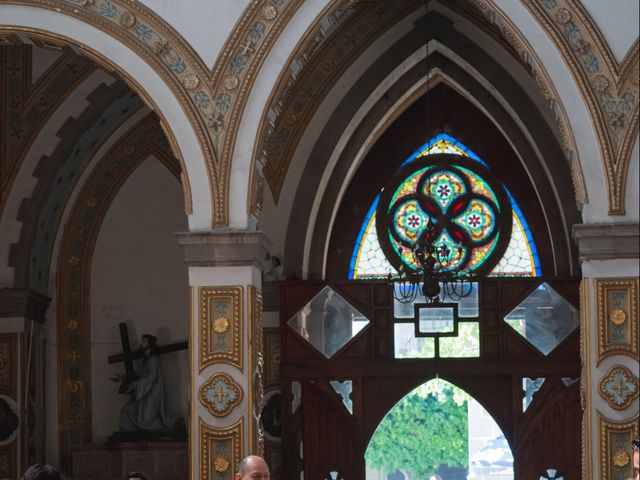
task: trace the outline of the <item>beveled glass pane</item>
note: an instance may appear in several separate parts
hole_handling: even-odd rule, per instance
[[[452,307],[431,307],[427,308],[419,308],[419,333],[448,333],[454,331],[454,312]]]
[[[435,345],[434,338],[415,337],[415,327],[413,323],[396,323],[394,326],[394,357],[398,359],[401,358],[435,358]]]
[[[478,283],[474,282],[471,287],[471,291],[469,295],[461,299],[457,300],[452,298],[445,293],[443,303],[458,303],[458,317],[473,318],[478,317],[479,313],[478,302]],[[400,319],[414,318],[414,304],[424,303],[428,303],[422,292],[422,283],[417,285],[418,291],[414,302],[408,303],[403,303],[394,298],[394,317]],[[394,289],[400,289],[399,285],[394,285]],[[396,291],[396,297],[400,296]],[[465,292],[468,287],[465,286]],[[444,286],[440,284],[441,288]]]
[[[561,296],[547,283],[543,283],[504,318],[504,321],[536,348],[546,356],[554,349],[571,333],[579,326],[579,314],[577,309]]]
[[[442,358],[476,358],[480,356],[480,347],[479,322],[460,322],[458,325],[458,337],[441,337],[439,340],[439,356]]]
[[[328,358],[332,356],[369,324],[369,319],[352,306],[341,296],[329,287],[325,287],[294,316],[288,321],[288,325],[307,341]]]

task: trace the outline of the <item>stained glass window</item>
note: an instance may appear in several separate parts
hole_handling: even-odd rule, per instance
[[[349,273],[349,279],[363,279],[382,278],[397,270],[398,262],[389,262],[388,258],[401,257],[405,265],[412,268],[414,264],[408,246],[424,231],[427,221],[447,218],[447,227],[441,222],[436,243],[439,247],[440,258],[450,269],[479,270],[495,252],[502,256],[491,259],[492,268],[488,275],[513,276],[538,276],[542,275],[538,254],[531,232],[520,208],[510,192],[505,188],[507,199],[501,207],[495,190],[503,187],[490,185],[485,177],[491,177],[486,164],[473,152],[454,138],[443,133],[435,137],[413,153],[401,166],[401,173],[413,170],[400,182],[388,201],[396,225],[389,235],[394,253],[385,252],[380,244],[377,211],[381,196],[377,195],[366,215],[354,246]],[[424,157],[443,153],[452,154],[462,157],[455,165],[435,165]],[[502,211],[510,208],[511,222],[496,222]],[[500,225],[507,234],[500,238],[500,230]],[[503,244],[498,252],[494,251],[499,242]],[[462,243],[466,245],[464,249],[456,248]]]

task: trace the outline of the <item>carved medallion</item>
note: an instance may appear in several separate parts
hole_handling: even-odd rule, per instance
[[[613,309],[609,314],[609,316],[610,322],[617,326],[624,324],[627,319],[627,314],[625,310],[623,309]]]
[[[128,11],[126,11],[121,14],[120,19],[119,21],[122,26],[126,28],[130,28],[134,26],[136,22],[136,18],[134,14]]]
[[[606,376],[602,378],[599,384],[599,393],[608,403],[613,409],[625,409],[638,395],[638,381],[630,370],[624,366],[618,365],[610,369]]]
[[[213,328],[215,332],[220,334],[224,333],[228,330],[229,326],[229,321],[226,317],[222,316],[217,318],[216,318],[213,323]]]
[[[200,81],[198,77],[194,74],[192,73],[188,73],[183,76],[181,80],[183,84],[187,90],[192,90],[196,89],[200,85]]]
[[[629,464],[630,460],[630,457],[628,453],[624,451],[618,451],[613,457],[612,461],[615,467],[622,468]]]
[[[232,409],[240,403],[242,399],[242,390],[240,386],[236,384],[230,376],[223,373],[219,373],[210,378],[207,382],[202,385],[200,391],[200,398],[201,402],[209,411],[213,415],[217,417],[223,417],[230,413]]]
[[[229,467],[230,463],[228,459],[224,456],[218,456],[214,461],[214,467],[216,471],[221,473],[227,471]]]

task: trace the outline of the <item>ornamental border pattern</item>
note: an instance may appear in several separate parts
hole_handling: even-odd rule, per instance
[[[256,73],[282,31],[302,3],[302,0],[253,0],[241,16],[215,64],[210,70],[184,38],[152,10],[137,2],[121,0],[8,0],[13,4],[26,5],[53,10],[82,20],[116,38],[143,58],[165,81],[182,106],[196,134],[206,162],[211,199],[213,207],[211,222],[212,226],[224,226],[228,224],[228,200],[232,155],[237,133],[237,125],[246,106],[249,92],[257,77]],[[182,160],[174,137],[167,132],[176,156]],[[187,213],[191,213],[191,192],[184,192],[189,201]],[[153,105],[151,100],[142,94],[140,86],[135,89]],[[123,75],[117,65],[110,66]],[[183,179],[184,187],[188,190],[188,183]],[[228,124],[224,117],[230,112]],[[160,117],[162,112],[152,107]],[[221,148],[218,138],[223,138]],[[100,59],[99,52],[93,52]]]
[[[625,191],[633,144],[637,135],[639,121],[638,106],[640,78],[638,73],[639,49],[638,40],[631,46],[621,64],[617,62],[596,24],[584,7],[577,0],[524,0],[524,4],[553,40],[570,69],[586,102],[599,141],[606,181],[610,215],[623,215],[625,211]]]
[[[614,365],[601,379],[598,385],[598,391],[600,395],[608,404],[612,408],[616,410],[625,410],[639,394],[638,381],[634,374],[624,365]],[[612,380],[614,375],[618,373],[622,374],[626,380],[630,382],[634,387],[634,391],[629,395],[620,403],[616,402],[614,397],[606,388],[607,383]]]
[[[240,404],[243,398],[243,392],[241,387],[234,381],[232,377],[224,373],[216,373],[200,386],[199,393],[199,399],[202,405],[206,407],[211,414],[216,417],[223,417],[229,414],[236,406]],[[236,397],[228,402],[219,409],[214,402],[210,401],[208,397],[208,390],[213,389],[217,383],[224,383],[231,390],[235,393]],[[219,401],[222,402],[222,388],[219,391]]]
[[[243,417],[236,423],[230,427],[221,429],[215,428],[207,424],[200,417],[199,422],[199,443],[201,451],[199,466],[199,478],[203,480],[233,480],[233,469],[239,462],[242,456],[243,434]],[[231,459],[222,455],[215,458],[215,446],[216,442],[221,443],[226,441],[230,443]],[[214,470],[225,476],[219,475],[214,478]],[[217,464],[218,458],[223,463]],[[230,472],[232,476],[227,475],[226,472]]]
[[[172,164],[169,145],[161,130],[157,128],[158,119],[152,114],[143,119],[126,133],[119,142],[106,153],[84,184],[71,210],[62,239],[58,256],[57,293],[58,386],[59,442],[62,468],[67,470],[70,463],[68,447],[71,443],[91,442],[90,306],[89,301],[92,256],[100,226],[119,189],[139,164],[151,151],[165,164]]]
[[[95,66],[82,57],[63,51],[60,57],[32,84],[31,57],[24,63],[25,70],[23,74],[25,91],[20,94],[21,102],[20,118],[25,119],[32,119],[31,123],[26,126],[27,130],[23,138],[17,137],[17,144],[13,155],[8,155],[9,142],[1,141],[0,164],[9,165],[9,159],[13,156],[13,161],[9,168],[6,178],[0,178],[0,215],[4,209],[7,196],[11,190],[17,174],[36,136],[37,129],[46,124],[51,116],[72,92],[74,88],[78,86],[96,70]],[[71,78],[62,81],[63,87],[61,92],[52,93],[48,90],[59,86],[60,78],[57,74],[67,75]],[[6,131],[9,125],[3,125],[0,118],[0,140],[5,139],[12,134]],[[69,68],[76,59],[80,59],[80,63],[86,62],[75,71]],[[4,85],[0,84],[0,92],[4,93],[4,87],[9,83],[5,81]],[[0,51],[0,63],[3,63],[2,53]]]
[[[616,422],[608,419],[598,412],[600,445],[600,453],[599,457],[600,469],[600,480],[625,480],[630,477],[631,469],[626,467],[631,467],[631,440],[638,435],[638,422],[640,415],[637,414],[627,422]],[[613,445],[613,435],[625,436],[624,441],[614,442],[624,444],[624,450],[620,450],[616,449],[616,445]],[[625,470],[616,472],[614,468],[621,469],[625,468]]]
[[[230,287],[200,287],[198,292],[199,302],[199,334],[200,338],[199,365],[199,373],[207,367],[219,362],[226,363],[236,367],[243,373],[243,303],[243,286],[232,286]],[[228,301],[228,311],[212,312],[211,302],[217,300]],[[214,348],[213,337],[214,332],[228,337],[220,340],[226,342],[226,347],[221,343],[222,348],[218,349]],[[219,313],[220,317],[212,318],[214,313]],[[220,325],[215,324],[220,319]]]
[[[596,367],[606,357],[619,354],[629,356],[637,361],[638,357],[638,288],[640,280],[636,278],[600,278],[594,280],[596,295],[597,335],[597,350]],[[624,325],[626,321],[628,325],[628,334],[625,341],[618,343],[614,343],[609,340],[613,328]],[[610,297],[611,292],[619,292],[624,296],[625,308],[612,304]],[[616,319],[617,315],[621,318]]]
[[[283,73],[277,82],[261,118],[258,134],[259,141],[255,143],[248,204],[254,210],[260,210],[260,201],[256,198],[262,190],[261,183],[263,175],[277,202],[291,158],[303,130],[320,100],[313,100],[317,87],[309,86],[305,88],[295,85],[303,81],[305,73],[296,78],[290,74]],[[500,9],[489,0],[471,0],[472,4],[484,19],[486,28],[496,32],[518,55],[520,59],[528,66],[542,96],[547,100],[554,115],[560,138],[570,163],[576,203],[580,207],[588,202],[584,178],[574,137],[566,111],[544,67],[531,46],[508,19]],[[317,54],[320,42],[311,27],[305,34],[286,64],[293,64],[299,57],[306,60]],[[304,96],[307,102],[311,102],[302,122],[297,116],[295,121],[287,112],[288,104],[292,102],[291,93],[295,89],[305,91]],[[278,164],[272,166],[273,160],[269,158],[269,141],[271,137],[277,138],[279,143],[287,146]],[[345,9],[350,3],[336,0],[318,16],[327,16],[333,11]],[[321,70],[336,70],[336,62],[326,57],[322,62],[317,58],[311,62],[322,63]],[[281,124],[291,127],[288,133],[285,128],[281,128],[283,133],[277,134]],[[324,85],[319,91],[328,90],[331,86]]]
[[[401,7],[386,12],[383,5],[374,5],[374,11],[361,16],[356,3],[350,0],[333,0],[316,18],[301,38],[286,63],[262,114],[253,153],[252,181],[256,182],[263,173],[277,204],[293,154],[310,120],[322,100],[321,96],[329,91],[355,56],[365,50],[375,38],[383,32],[404,12],[416,7],[417,1],[404,2]],[[340,41],[344,42],[341,58],[331,58],[331,51]],[[326,29],[322,25],[322,19],[330,19],[334,23]],[[292,71],[294,66],[301,69],[296,76]],[[260,189],[255,186],[250,186],[250,193]],[[255,199],[250,199],[249,205],[260,203]],[[368,3],[362,2],[365,9]],[[323,75],[319,82],[318,75]],[[277,147],[272,146],[277,141]]]
[[[249,425],[249,453],[264,456],[264,430],[260,418],[264,404],[264,343],[262,306],[263,308],[262,292],[253,285],[247,287],[249,318],[251,332],[249,336],[249,356],[252,371],[250,373],[251,384],[249,390],[249,401],[248,408],[250,412]]]
[[[490,26],[516,51],[520,58],[531,70],[531,74],[541,94],[548,104],[554,116],[560,139],[565,150],[565,154],[570,162],[574,193],[578,209],[589,201],[576,142],[569,118],[560,96],[555,88],[550,76],[534,49],[525,37],[501,9],[494,4],[494,0],[469,0],[482,14]]]

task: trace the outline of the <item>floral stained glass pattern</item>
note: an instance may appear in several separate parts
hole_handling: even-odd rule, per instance
[[[476,197],[466,204],[463,215],[456,212],[452,227],[441,233],[436,243],[442,246],[441,257],[450,263],[449,268],[453,270],[466,261],[466,270],[476,270],[492,252],[499,236],[495,231],[496,197],[490,186],[473,171],[478,169],[457,166],[456,171],[431,171],[428,184],[424,184],[422,192],[417,190],[419,178],[428,168],[419,169],[396,190],[395,197],[401,198],[418,193],[433,200],[430,204],[435,210],[421,208],[419,203],[412,198],[399,205],[393,234],[403,241],[413,243],[437,210],[446,212],[462,196],[471,194]],[[506,190],[512,212],[512,223],[506,249],[489,275],[514,276],[541,276],[541,269],[534,241],[523,214],[512,195]],[[380,245],[376,211],[380,198],[378,194],[364,220],[353,250],[349,274],[350,279],[383,278],[396,270],[387,259]],[[403,167],[427,156],[442,153],[454,154],[470,159],[479,164],[482,171],[486,165],[477,155],[452,137],[443,134],[435,137],[415,152],[403,163]],[[461,258],[456,253],[461,233],[477,245],[468,258]],[[412,261],[410,253],[396,245],[396,252],[410,266]],[[452,238],[451,231],[457,232],[458,237]],[[485,241],[492,236],[493,241]]]
[[[418,159],[402,168],[393,176],[383,191],[376,211],[378,240],[387,258],[396,269],[407,268],[418,270],[420,266],[415,247],[427,241],[435,246],[439,267],[446,270],[458,272],[485,271],[497,262],[499,256],[506,248],[511,229],[510,204],[506,193],[499,183],[493,180],[490,172],[480,164],[471,165],[469,160],[459,155],[445,154],[433,154]]]

